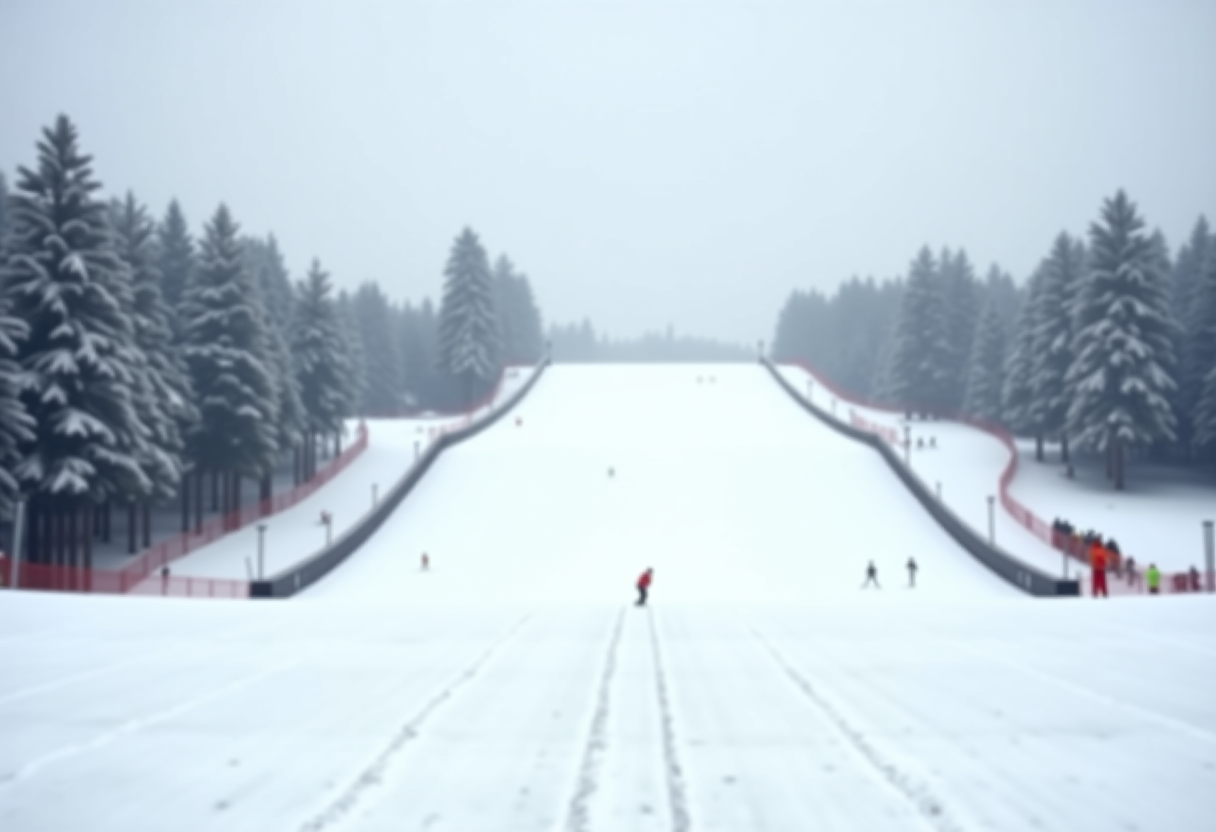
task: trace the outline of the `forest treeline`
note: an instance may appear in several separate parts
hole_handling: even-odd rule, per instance
[[[1127,456],[1216,463],[1216,236],[1201,216],[1188,239],[1174,252],[1160,231],[1150,233],[1135,204],[1121,191],[1105,201],[1085,236],[1060,231],[1027,281],[1020,287],[996,265],[980,280],[965,251],[923,247],[911,261],[906,275],[883,281],[851,279],[830,296],[816,291],[793,291],[780,313],[771,352],[776,360],[807,360],[845,391],[919,414],[961,414],[1006,426],[1017,434],[1035,437],[1037,458],[1044,459],[1044,443],[1055,443],[1067,463],[1073,450],[1105,455],[1107,474],[1116,488],[1124,488]]]

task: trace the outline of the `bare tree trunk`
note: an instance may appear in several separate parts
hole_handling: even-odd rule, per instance
[[[239,474],[235,476],[234,489],[234,511],[240,512],[243,504],[242,497],[242,485],[243,477]]]
[[[108,499],[103,503],[102,522],[102,542],[108,543],[111,539],[112,527],[112,500]]]
[[[220,493],[219,493],[221,473],[217,470],[212,472],[211,483],[211,511],[215,512],[220,510]]]
[[[37,563],[41,561],[41,549],[44,536],[40,534],[40,524],[42,523],[41,498],[39,494],[33,494],[27,502],[27,526],[28,530],[27,545],[25,556],[30,563]]]
[[[222,475],[218,475],[220,480],[220,504],[221,524],[223,529],[227,530],[231,529],[230,522],[231,490],[231,471],[223,471]]]
[[[1115,445],[1115,486],[1116,490],[1124,490],[1125,486],[1125,453],[1123,445],[1121,441],[1117,441]]]
[[[1061,460],[1065,463],[1071,463],[1071,458],[1069,442],[1067,433],[1062,433],[1061,438]]]
[[[192,478],[192,473],[185,473],[180,480],[181,500],[181,534],[188,533],[190,525],[190,496],[191,492],[190,485]]]
[[[86,591],[92,591],[93,545],[93,535],[86,535],[84,542],[84,556],[85,578],[86,582],[83,588]],[[91,499],[86,499],[83,509],[85,513],[85,527],[90,528],[94,525],[95,509]]]
[[[201,469],[195,473],[195,486],[193,495],[195,507],[195,532],[198,533],[202,531],[203,523],[204,494],[205,484],[205,474]]]
[[[80,554],[79,538],[84,530],[80,529],[81,511],[81,499],[73,497],[68,503],[66,513],[68,537],[66,559],[68,568],[65,574],[67,588],[71,590],[77,589],[79,584],[79,568],[81,559]]]
[[[128,502],[126,514],[127,514],[127,524],[128,540],[127,542],[128,554],[133,555],[137,552],[137,507],[136,503],[133,499]]]
[[[263,511],[268,511],[268,503],[273,497],[273,473],[267,472],[262,475],[260,486],[260,499],[263,504]],[[295,484],[299,484],[297,479]]]
[[[151,547],[151,526],[152,500],[149,498],[142,502],[141,506],[142,534],[142,544],[141,548],[145,549]]]

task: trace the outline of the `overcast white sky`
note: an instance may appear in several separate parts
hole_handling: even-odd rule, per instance
[[[0,0],[0,170],[32,163],[39,130],[62,111],[76,119],[100,177],[110,191],[131,189],[159,215],[172,197],[180,198],[196,231],[223,199],[248,233],[276,233],[296,277],[315,254],[344,287],[372,277],[397,299],[437,298],[450,242],[466,223],[478,230],[492,255],[505,252],[530,276],[547,320],[591,319],[616,336],[663,328],[749,342],[770,337],[780,305],[793,287],[831,288],[852,274],[897,275],[921,244],[965,246],[980,268],[996,260],[1022,280],[1061,229],[1084,232],[1104,198],[1122,186],[1176,247],[1201,212],[1216,220],[1216,3],[1211,0],[958,0],[790,2],[688,0],[379,2],[352,0]]]

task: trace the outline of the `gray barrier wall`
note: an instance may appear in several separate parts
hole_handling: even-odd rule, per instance
[[[892,470],[924,508],[962,548],[1002,578],[1027,593],[1040,597],[1073,596],[1079,595],[1079,581],[1056,578],[1030,566],[988,542],[960,519],[921,481],[888,444],[873,434],[837,420],[801,396],[766,357],[759,360],[789,395],[808,412],[830,428],[854,440],[868,445],[881,455]]]
[[[427,449],[401,480],[388,491],[371,512],[335,540],[332,544],[306,560],[280,572],[263,581],[256,581],[250,584],[250,598],[278,598],[289,597],[318,581],[352,555],[373,535],[413,489],[445,449],[475,436],[493,425],[515,407],[531,391],[551,362],[547,359],[538,364],[530,380],[497,409],[483,419],[458,430],[439,436]]]

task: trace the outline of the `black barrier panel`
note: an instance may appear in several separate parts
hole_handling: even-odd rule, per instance
[[[856,441],[861,442],[876,450],[923,507],[961,547],[998,575],[1024,592],[1041,597],[1074,596],[1079,595],[1079,581],[1059,579],[1028,565],[985,540],[941,502],[898,456],[890,446],[876,435],[837,420],[801,396],[768,359],[763,357],[759,360],[793,399],[816,418],[832,429]]]
[[[483,419],[458,430],[442,435],[432,443],[402,479],[390,489],[371,512],[327,547],[308,559],[265,580],[252,582],[249,596],[256,598],[280,598],[292,596],[321,579],[353,554],[373,535],[413,489],[444,449],[469,439],[490,427],[511,410],[527,395],[539,380],[550,362],[546,359],[539,364],[528,382],[499,408]]]

